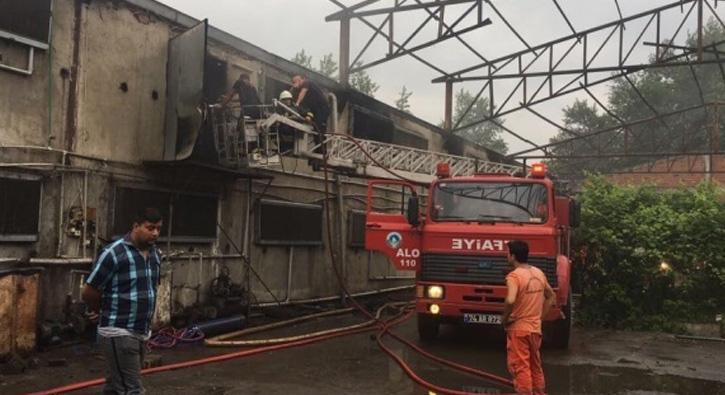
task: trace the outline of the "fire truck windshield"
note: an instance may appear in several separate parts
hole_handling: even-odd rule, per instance
[[[547,190],[546,185],[534,183],[493,183],[471,182],[445,182],[437,185],[434,191],[432,219],[436,221],[458,221],[488,223],[503,222],[526,223],[545,223],[548,217]]]

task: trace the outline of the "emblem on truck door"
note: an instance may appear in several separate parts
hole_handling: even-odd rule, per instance
[[[401,245],[402,241],[402,237],[400,233],[396,232],[391,232],[387,235],[386,239],[386,243],[392,248],[395,249],[399,247]]]

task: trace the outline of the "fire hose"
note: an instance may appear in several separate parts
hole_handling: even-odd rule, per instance
[[[374,315],[355,300],[347,288],[337,265],[334,250],[329,248],[331,263],[341,289],[356,309],[370,319],[366,322],[336,329],[280,339],[233,341],[228,341],[224,339],[282,326],[273,324],[260,329],[243,331],[207,340],[208,345],[247,345],[270,344],[261,347],[152,368],[142,370],[141,374],[146,375],[230,360],[288,348],[298,347],[339,337],[362,333],[380,329],[376,338],[378,346],[394,360],[413,381],[424,387],[441,394],[462,395],[472,395],[472,393],[450,389],[433,384],[418,376],[407,363],[383,342],[384,336],[390,336],[427,358],[461,372],[480,377],[496,383],[512,387],[512,382],[505,378],[444,359],[428,352],[392,332],[391,328],[411,318],[414,310],[405,313],[401,313],[386,321],[380,320],[380,313],[390,305],[384,305]],[[31,395],[62,394],[102,384],[106,379],[96,379],[55,388],[31,394]],[[380,164],[353,138],[344,134],[332,133],[349,139],[373,162],[391,174],[405,181],[409,180]],[[327,151],[323,150],[323,163],[325,191],[326,196],[330,195]],[[327,227],[331,230],[331,223],[328,199],[324,199]],[[331,232],[327,232],[328,244],[333,245]]]
[[[284,349],[298,347],[319,342],[328,340],[339,337],[373,331],[376,327],[363,327],[324,335],[290,342],[228,353],[204,358],[187,361],[141,370],[141,375],[147,375],[203,365],[213,363],[226,361],[255,355]],[[101,378],[58,387],[28,394],[29,395],[43,395],[62,394],[100,385],[105,383],[105,379]],[[388,326],[394,326],[403,322],[407,318],[405,314],[401,312],[385,322]],[[385,306],[379,308],[380,312]]]
[[[221,335],[205,340],[205,345],[216,347],[228,347],[251,346],[286,343],[293,341],[322,336],[330,334],[368,327],[376,324],[385,310],[390,307],[403,307],[410,304],[409,302],[399,302],[386,304],[377,310],[375,318],[362,323],[300,335],[288,337],[270,339],[248,340],[226,340],[282,327],[297,323],[303,322],[318,318],[348,313],[354,311],[356,308],[346,308],[313,314],[284,321],[251,328]]]
[[[380,323],[381,329],[377,337],[378,346],[394,360],[412,380],[424,387],[442,394],[465,395],[470,393],[445,388],[431,383],[418,376],[402,359],[383,343],[382,339],[388,334],[395,339],[427,358],[458,371],[474,375],[513,388],[513,384],[511,380],[485,372],[438,357],[432,354],[391,332],[388,324]],[[352,296],[348,289],[336,263],[337,259],[333,248],[328,248],[329,253],[334,273],[343,292],[355,308],[371,319],[376,318]],[[408,182],[413,182],[383,165],[373,158],[355,138],[344,134],[336,133],[327,133],[331,135],[342,136],[355,144],[359,150],[374,163],[395,177]],[[330,196],[329,186],[328,151],[323,148],[323,165],[325,198]],[[328,229],[332,229],[332,222],[330,216],[329,198],[323,200],[326,224]],[[327,231],[328,245],[333,246],[332,232]],[[406,319],[413,315],[411,311]]]

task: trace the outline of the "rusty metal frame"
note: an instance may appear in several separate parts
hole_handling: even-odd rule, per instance
[[[421,50],[451,39],[456,39],[477,57],[484,61],[488,60],[460,36],[491,24],[491,19],[482,17],[482,3],[487,0],[440,0],[433,2],[424,2],[420,0],[414,0],[416,4],[406,4],[407,0],[396,0],[393,7],[364,10],[364,8],[378,2],[380,0],[367,0],[349,7],[336,0],[328,0],[343,10],[327,16],[325,21],[340,21],[341,25],[349,28],[350,21],[358,20],[372,29],[373,33],[367,42],[354,58],[353,62],[349,62],[349,35],[341,34],[341,40],[347,40],[348,42],[340,54],[340,68],[347,73],[341,73],[341,82],[346,83],[350,73],[361,71],[404,56],[410,56],[443,75],[448,75],[445,71],[414,53]],[[395,14],[403,12],[422,10],[428,12],[428,17],[409,35],[401,43],[395,40]],[[362,57],[378,36],[388,41],[388,53],[381,58],[362,64]],[[410,43],[431,20],[439,21],[438,37],[408,48]],[[473,4],[455,21],[449,25],[445,23],[443,16],[446,7],[461,4]],[[455,30],[457,26],[468,16],[474,13],[475,10],[478,17],[477,22],[470,26]],[[366,17],[385,14],[387,16],[377,27],[369,22]],[[382,32],[387,27],[388,33]]]
[[[513,88],[504,90],[505,99],[495,108],[492,107],[488,116],[465,125],[457,125],[450,131],[455,132],[472,127],[496,117],[507,115],[540,103],[571,93],[643,70],[654,68],[683,67],[690,68],[697,65],[716,64],[721,67],[725,61],[725,57],[721,57],[717,45],[722,43],[702,44],[701,48],[684,48],[683,53],[664,59],[659,49],[671,44],[679,34],[694,9],[702,9],[707,0],[684,0],[647,11],[561,38],[493,60],[453,72],[433,80],[434,83],[443,82],[448,84],[469,81],[482,81],[489,89],[489,103],[496,102],[491,86],[496,79],[513,79],[517,81]],[[639,63],[628,64],[627,61],[644,36],[654,25],[657,34],[656,55],[660,62],[643,64]],[[671,39],[666,42],[661,41],[661,14],[666,11],[680,7],[688,3],[692,3],[682,19]],[[592,63],[597,59],[605,46],[612,42],[615,33],[619,33],[618,50],[618,62],[610,66],[592,67]],[[626,23],[642,19],[646,22],[631,45],[624,46],[623,33]],[[566,60],[572,59],[572,53],[577,47],[581,50],[582,58],[581,67],[565,69],[559,66]],[[529,72],[529,68],[541,57],[542,53],[547,53],[549,58],[548,66],[543,70]],[[590,36],[603,32],[608,34],[595,51],[590,55]],[[573,79],[562,86],[555,88],[553,76],[573,75]],[[486,66],[488,72],[481,76],[469,76],[465,74]],[[519,64],[517,72],[504,73],[503,69],[515,61]],[[510,102],[511,97],[517,93],[523,95],[518,105],[505,106]],[[714,53],[717,59],[705,60],[700,56],[704,52]],[[528,88],[531,79],[543,79],[532,91]],[[615,72],[615,75],[601,76],[605,72]],[[554,52],[563,54],[554,58]],[[722,73],[725,79],[725,69],[721,69]],[[543,90],[548,84],[548,92]],[[697,23],[703,23],[700,17]],[[531,50],[540,50],[539,54]],[[698,56],[692,60],[693,54]],[[598,78],[592,78],[598,74]]]
[[[700,93],[700,103],[695,106],[667,113],[660,112],[649,102],[631,79],[630,74],[654,68],[687,67],[691,70],[693,81],[702,92],[696,68],[701,65],[717,64],[725,82],[725,52],[717,47],[724,42],[703,43],[704,16],[711,15],[725,28],[725,24],[717,9],[717,0],[678,0],[627,16],[623,15],[619,0],[613,0],[619,17],[613,21],[579,31],[558,0],[551,1],[571,33],[544,43],[531,45],[490,0],[414,0],[415,4],[405,3],[409,0],[394,0],[394,7],[369,8],[382,0],[365,0],[347,7],[336,0],[328,0],[339,6],[341,10],[327,17],[327,21],[338,21],[349,26],[350,20],[360,20],[375,31],[353,62],[349,64],[350,71],[359,71],[408,55],[439,72],[440,76],[432,80],[433,83],[445,83],[445,130],[454,133],[487,122],[495,124],[511,135],[534,147],[509,156],[514,158],[531,151],[544,151],[557,145],[595,136],[602,133],[613,132],[613,139],[624,131],[626,141],[631,136],[631,127],[654,121],[672,130],[665,118],[711,106]],[[571,131],[533,108],[536,104],[583,90],[618,124],[613,127],[582,134]],[[484,6],[524,45],[525,49],[489,60],[460,36],[492,23],[489,18],[483,19]],[[589,88],[623,77],[654,116],[638,120],[626,120],[611,111]],[[499,117],[525,110],[573,137],[550,144],[538,145],[503,125]],[[454,38],[463,44],[482,62],[454,71],[444,71],[428,63],[414,52]],[[479,80],[483,84],[461,118],[465,117],[484,94],[488,94],[489,110],[485,117],[463,125],[460,119],[454,125],[452,120],[453,84]],[[428,16],[404,41],[394,41],[394,19],[396,14],[423,10]],[[361,65],[359,60],[375,39],[380,37],[388,41],[388,52],[384,57]],[[675,42],[692,15],[697,17],[696,46],[679,45]],[[653,47],[655,61],[648,63],[629,61],[635,49],[640,45]],[[438,22],[438,36],[415,46],[409,45],[426,26],[433,22]],[[446,6],[470,4],[453,23],[447,24],[444,17]],[[674,12],[679,12],[678,21],[671,30],[665,31],[662,19]],[[602,52],[607,46],[616,45],[616,54],[609,62],[602,64]],[[374,26],[363,18],[376,15],[387,15],[381,24]],[[458,28],[464,19],[475,12],[478,17],[472,26]],[[637,27],[631,34],[634,41],[625,44],[625,30],[635,23]],[[512,84],[503,89],[493,87],[498,80],[513,80]],[[571,76],[572,80],[554,81],[554,76]],[[654,42],[642,40],[648,34],[657,36]],[[579,56],[579,67],[571,67],[571,60]],[[714,58],[705,59],[703,54],[713,54]],[[597,148],[593,150],[601,154],[601,149]],[[485,72],[477,76],[476,71]]]
[[[509,158],[517,159],[526,157],[523,155],[542,149],[555,147],[561,145],[611,132],[618,132],[623,128],[629,128],[651,122],[660,120],[669,117],[686,113],[692,111],[701,110],[711,106],[719,107],[725,105],[725,102],[710,102],[705,104],[700,104],[664,113],[660,113],[654,116],[626,122],[621,124],[597,130],[578,136],[573,137],[555,142],[541,145],[537,148],[532,148],[524,150],[508,155]],[[679,155],[686,155],[687,151],[681,151]]]

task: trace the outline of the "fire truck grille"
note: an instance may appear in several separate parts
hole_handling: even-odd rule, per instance
[[[445,255],[425,254],[423,258],[420,279],[424,281],[433,281],[463,283],[487,285],[505,285],[505,277],[511,270],[505,257],[477,256]],[[551,287],[558,287],[556,272],[556,262],[554,258],[546,258],[536,257],[529,259],[529,264],[537,267],[543,271]]]

